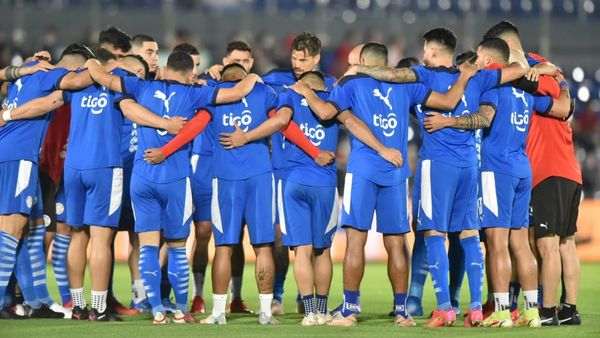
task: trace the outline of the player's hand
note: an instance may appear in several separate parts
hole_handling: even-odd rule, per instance
[[[302,81],[298,81],[293,85],[289,87],[291,89],[300,95],[305,96],[308,91],[312,91],[311,90],[308,84]]]
[[[0,128],[6,125],[7,124],[2,117],[3,116],[4,110],[1,110],[0,113]]]
[[[44,61],[51,62],[52,60],[51,54],[47,51],[46,50],[42,50],[35,53],[33,56],[34,59],[40,61]]]
[[[165,159],[165,158],[162,152],[159,148],[150,148],[152,149],[147,149],[144,153],[144,159],[147,163],[152,164],[158,164],[162,163]]]
[[[218,81],[222,80],[221,79],[221,71],[222,73],[224,66],[222,65],[217,65],[219,64],[209,67],[206,71],[206,73],[212,78]]]
[[[234,124],[235,130],[233,133],[220,133],[220,144],[224,146],[225,149],[230,149],[237,148],[243,146],[248,143],[248,138],[247,140],[246,134],[239,126],[237,122]]]
[[[445,117],[441,114],[437,112],[429,112],[427,113],[428,117],[424,119],[424,126],[426,130],[430,133],[444,128],[448,126],[448,122],[449,118]]]
[[[379,154],[387,161],[391,163],[395,166],[400,168],[403,164],[403,158],[401,152],[398,150],[393,148],[385,147]]]
[[[183,117],[179,116],[175,116],[168,119],[164,119],[164,125],[163,129],[167,131],[170,134],[174,135],[178,134],[180,130],[184,127],[187,122],[187,120]]]
[[[559,71],[555,76],[556,81],[560,83],[565,82],[566,84],[566,81],[563,74]]]
[[[335,154],[333,152],[327,151],[320,151],[320,152],[316,158],[315,157],[315,162],[321,166],[325,166],[329,165],[334,162],[335,158]]]
[[[55,67],[46,61],[43,61],[43,60],[31,66],[25,67],[24,66],[22,70],[24,74],[31,74],[35,72],[40,71],[46,72],[55,68]]]
[[[525,75],[526,79],[533,82],[537,82],[539,78],[540,74],[539,70],[537,68],[533,67],[532,67],[528,69]]]
[[[458,67],[462,75],[463,74],[464,74],[469,78],[473,77],[477,72],[478,71],[477,66],[473,63],[469,61],[465,62],[459,66]]]
[[[195,82],[195,84],[200,85],[208,85],[208,82],[204,79],[196,79]]]
[[[264,83],[262,79],[258,74],[254,73],[251,73],[246,76],[249,77],[256,82],[263,83]]]

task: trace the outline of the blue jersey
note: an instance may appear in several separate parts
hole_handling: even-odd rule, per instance
[[[192,153],[197,154],[203,156],[212,156],[214,151],[215,141],[214,133],[212,124],[208,124],[201,134],[198,135],[194,140],[192,146]],[[215,80],[207,74],[201,74],[198,78],[205,80],[208,86],[215,87],[217,86],[219,82]]]
[[[130,96],[147,109],[157,115],[167,118],[174,116],[179,116],[189,119],[193,117],[198,109],[207,105],[215,103],[218,92],[215,88],[207,86],[187,85],[172,81],[144,81],[136,77],[121,77],[125,96]],[[189,163],[190,145],[185,146],[166,159],[163,163],[156,165],[146,163],[143,158],[144,151],[150,148],[160,148],[169,142],[174,136],[167,133],[166,131],[144,126],[138,126],[138,148],[136,152],[133,172],[154,183],[169,183],[188,176],[192,172]]]
[[[483,130],[481,154],[482,158],[482,170],[523,178],[531,176],[531,167],[525,151],[527,135],[532,112],[536,111],[542,114],[548,113],[552,107],[554,101],[548,96],[534,96],[509,84],[506,84],[486,92],[482,95],[480,104],[489,104],[497,110],[490,127]]]
[[[243,131],[253,130],[268,119],[268,112],[275,108],[277,96],[272,88],[262,83],[256,83],[252,91],[242,100],[228,104],[206,107],[212,117],[211,123],[213,127],[215,142],[213,165],[213,172],[215,177],[230,180],[242,180],[273,171],[270,161],[268,143],[266,138],[254,141],[235,149],[227,150],[216,141],[220,133],[229,133],[235,130],[234,126],[236,122]],[[229,88],[234,86],[236,82],[220,82],[217,88]]]
[[[23,160],[27,160],[37,163],[39,158],[40,149],[44,141],[47,128],[49,122],[53,115],[53,111],[35,119],[21,120],[17,120],[7,123],[4,127],[0,128],[0,162]],[[69,71],[63,68],[57,68],[46,72],[39,71],[30,75],[22,77],[10,85],[6,102],[8,109],[14,109],[34,99],[44,97],[58,89],[62,79]]]
[[[327,121],[322,121],[312,112],[304,98],[290,89],[280,94],[277,109],[278,110],[284,107],[288,107],[292,110],[293,114],[292,120],[297,123],[302,131],[311,142],[322,150],[336,152],[337,148],[339,129],[337,121],[334,119]],[[333,187],[337,186],[337,171],[335,163],[322,168],[307,154],[302,149],[286,140],[286,145],[287,149],[284,156],[280,177],[287,180],[297,183],[310,186]],[[323,91],[316,91],[317,96],[324,100],[329,99],[329,92]]]
[[[65,100],[71,104],[71,111],[70,132],[67,145],[68,150],[65,165],[75,169],[83,170],[116,167],[122,167],[122,162],[120,150],[121,142],[121,130],[123,123],[123,116],[120,110],[113,109],[115,102],[115,93],[102,86],[95,84],[75,92],[65,92]]]
[[[441,161],[454,166],[460,167],[477,166],[477,155],[475,137],[475,131],[450,128],[445,128],[432,133],[427,132],[423,126],[423,121],[431,110],[426,107],[420,107],[417,112],[422,131],[423,141],[420,153],[420,158]],[[499,85],[501,76],[500,70],[482,70],[469,80],[463,96],[454,110],[441,112],[445,117],[457,117],[477,112],[478,110],[480,97],[482,93]],[[416,72],[419,81],[432,90],[445,94],[458,79],[461,73],[456,68],[438,67],[433,68],[421,66],[411,68]]]
[[[407,140],[409,111],[412,105],[424,104],[431,92],[423,85],[418,83],[404,84],[395,84],[379,81],[364,75],[347,76],[341,80],[331,94],[329,101],[334,104],[339,112],[349,109],[369,127],[377,139],[384,145],[401,151],[403,158],[407,159]],[[348,172],[358,175],[374,183],[385,186],[398,185],[410,175],[407,163],[398,168],[384,159],[374,150],[353,136],[351,136],[351,151],[348,163]]]
[[[289,87],[297,82],[295,75],[292,69],[274,69],[265,74],[262,78],[264,82],[272,87],[277,93],[281,93]],[[283,135],[277,131],[271,138],[272,146],[272,155],[273,169],[277,171],[282,167],[284,159],[284,154],[286,145]],[[328,91],[332,91],[336,81],[335,77],[329,75],[325,75],[325,86]]]
[[[135,155],[137,148],[137,125],[127,118],[123,116],[123,122],[121,130],[121,144],[120,149],[123,168],[132,168],[133,166]],[[135,75],[123,69],[117,68],[111,73],[122,77],[127,76],[135,76]],[[122,113],[117,102],[112,108]],[[116,100],[122,97],[122,94],[114,92]]]

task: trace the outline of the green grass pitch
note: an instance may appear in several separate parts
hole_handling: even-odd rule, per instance
[[[181,337],[229,336],[234,337],[308,337],[317,336],[340,337],[378,337],[399,336],[410,337],[433,336],[477,337],[481,336],[506,337],[568,337],[600,337],[600,264],[582,264],[581,273],[582,277],[578,308],[582,316],[583,325],[578,327],[567,326],[535,329],[527,328],[494,329],[486,328],[462,328],[462,319],[457,322],[458,327],[433,329],[417,328],[400,328],[392,325],[392,319],[386,316],[392,305],[392,295],[387,277],[385,263],[368,263],[361,289],[361,303],[363,311],[359,318],[359,326],[350,328],[326,327],[301,327],[299,323],[302,317],[295,313],[295,284],[291,268],[288,274],[285,297],[286,315],[278,317],[282,325],[265,327],[258,325],[256,315],[229,315],[227,326],[206,326],[198,324],[180,325],[173,324],[158,326],[152,325],[149,314],[125,317],[125,321],[120,323],[94,323],[63,320],[46,320],[0,321],[0,337]],[[126,304],[130,299],[130,279],[127,266],[118,263],[115,274],[115,291],[120,301]],[[248,264],[245,271],[243,293],[245,301],[253,309],[258,309],[258,300],[253,271],[255,266]],[[329,308],[337,306],[341,300],[342,278],[342,264],[335,264]],[[430,283],[428,279],[423,303],[426,311],[431,311],[435,302]],[[210,274],[205,285],[205,290],[208,312],[211,307]],[[463,310],[468,303],[468,287],[465,279],[462,295]],[[59,299],[55,284],[51,281],[49,288],[54,299]],[[418,326],[425,324],[426,318],[416,318]],[[55,280],[49,268],[49,281]],[[89,283],[86,283],[86,293],[89,299]]]

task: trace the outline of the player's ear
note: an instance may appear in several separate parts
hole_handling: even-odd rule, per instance
[[[315,58],[315,62],[317,65],[320,61],[321,56],[322,55],[318,54],[313,58]]]
[[[228,57],[223,57],[222,59],[222,63],[223,65],[227,65],[228,63]]]
[[[248,70],[249,72],[252,68],[254,63],[254,58],[251,57],[249,60],[249,66]]]

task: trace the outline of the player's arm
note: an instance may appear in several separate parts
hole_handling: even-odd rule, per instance
[[[220,104],[229,103],[241,100],[245,96],[249,94],[252,90],[256,82],[260,82],[261,80],[257,74],[252,73],[247,75],[244,79],[237,83],[234,87],[228,88],[220,88],[217,95],[215,104]]]
[[[29,75],[35,72],[40,71],[47,71],[55,68],[54,66],[45,61],[38,61],[37,63],[30,66],[8,66],[0,70],[0,81],[8,81],[12,82],[24,76]]]
[[[273,110],[269,112],[269,119],[268,119],[256,128],[245,133],[236,122],[234,125],[235,131],[231,133],[220,133],[220,137],[219,141],[223,145],[225,149],[231,149],[243,146],[248,143],[270,136],[279,130],[287,126],[291,119],[292,115],[292,110],[288,107],[283,107],[276,112]]]
[[[30,119],[41,116],[62,106],[65,102],[64,101],[63,90],[57,90],[47,96],[35,99],[28,102],[23,105],[13,109],[4,110],[2,113],[2,119],[0,122],[0,126],[2,126],[6,123],[13,120]]]
[[[117,92],[122,93],[124,90],[121,79],[121,77],[110,73],[102,66],[98,60],[94,59],[90,59],[85,63],[89,73],[89,77],[95,82],[105,87],[110,90]]]
[[[126,98],[119,102],[119,107],[125,116],[133,122],[137,124],[154,128],[166,130],[170,134],[176,135],[184,126],[186,122],[184,118],[179,116],[174,116],[168,119],[163,118],[153,113],[130,98]]]
[[[496,108],[489,104],[480,105],[477,113],[469,114],[458,117],[446,117],[439,113],[435,112],[427,112],[428,117],[424,119],[424,127],[430,133],[447,127],[465,130],[475,130],[490,127],[496,112]]]
[[[383,81],[397,83],[407,83],[418,82],[418,78],[417,73],[413,70],[409,68],[401,68],[379,67],[372,67],[361,65],[358,65],[351,67],[347,74],[351,74],[355,72],[367,75],[372,77],[378,80]]]
[[[322,120],[329,120],[333,118],[337,115],[338,111],[336,107],[332,104],[323,100],[319,97],[316,94],[304,81],[299,81],[290,87],[294,91],[305,98],[307,103],[312,111]]]
[[[188,122],[174,138],[161,148],[152,148],[144,151],[144,157],[145,161],[151,164],[158,164],[162,162],[171,155],[190,142],[205,129],[211,118],[210,113],[206,110],[202,109]]]
[[[504,84],[518,79],[526,75],[528,71],[526,67],[519,62],[513,62],[505,67],[501,68],[501,73],[500,84]]]
[[[571,113],[571,100],[568,86],[562,75],[559,75],[558,78],[561,82],[560,83],[560,92],[558,98],[554,99],[550,110],[547,115],[558,118],[568,118]]]
[[[403,160],[401,152],[396,149],[387,147],[380,142],[365,123],[355,116],[348,110],[346,110],[337,115],[338,121],[344,125],[348,130],[351,133],[358,139],[377,152],[385,159],[397,167],[401,167],[403,164]]]
[[[431,108],[443,110],[453,110],[461,99],[463,95],[469,80],[475,73],[475,69],[467,69],[469,70],[462,71],[458,79],[446,93],[444,94],[434,91],[428,96],[425,102],[426,106]]]

